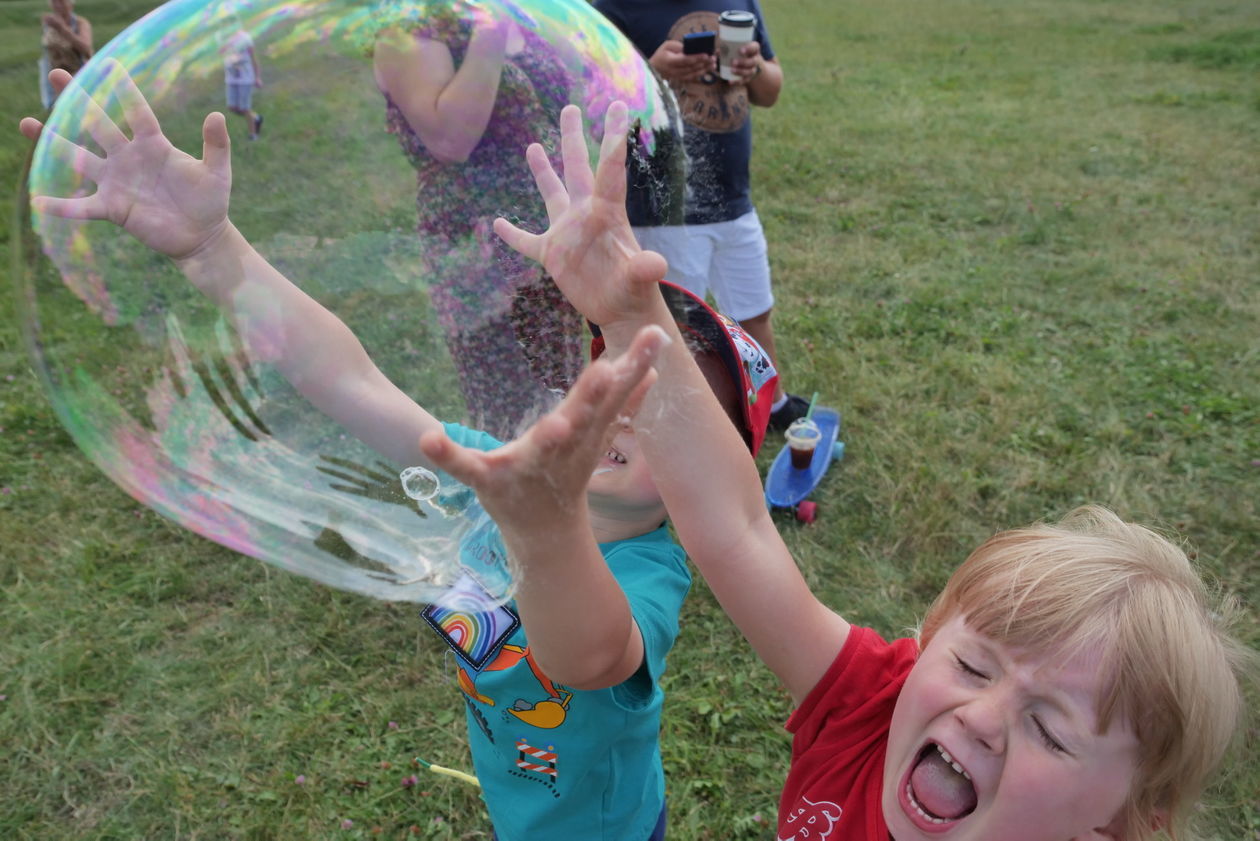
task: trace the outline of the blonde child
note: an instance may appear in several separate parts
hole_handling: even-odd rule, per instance
[[[799,705],[786,725],[793,734],[792,757],[777,816],[779,840],[985,839],[989,841],[1145,840],[1163,831],[1179,839],[1200,793],[1238,729],[1243,709],[1237,675],[1252,656],[1224,632],[1206,589],[1181,551],[1154,533],[1099,508],[1082,508],[1060,523],[1000,533],[980,546],[959,568],[929,611],[918,639],[884,640],[870,629],[853,626],[812,594],[767,513],[755,467],[722,417],[694,363],[675,341],[657,360],[659,378],[635,416],[640,443],[683,545],[732,619]],[[529,235],[500,220],[495,230],[519,251],[542,262],[580,312],[600,326],[612,353],[620,352],[646,324],[677,337],[654,282],[664,271],[663,259],[636,246],[624,212],[624,144],[618,143],[624,109],[611,110],[597,171],[592,175],[581,141],[581,116],[572,106],[562,114],[565,178],[562,183],[536,146],[527,153],[552,223],[544,235]]]
[[[570,398],[517,441],[504,445],[483,432],[440,422],[385,378],[344,323],[282,276],[246,241],[227,216],[231,182],[229,141],[223,114],[210,114],[203,125],[204,155],[200,161],[172,147],[140,91],[120,68],[111,68],[114,93],[122,102],[133,136],[128,138],[90,98],[82,97],[85,118],[105,157],[54,137],[54,155],[96,183],[96,193],[77,198],[33,197],[37,209],[69,218],[112,220],[150,248],[174,259],[188,279],[231,317],[247,346],[265,356],[311,403],[396,464],[442,468],[474,488],[494,524],[474,531],[461,547],[467,598],[477,599],[476,583],[502,575],[509,553],[521,572],[513,603],[502,608],[484,607],[485,625],[496,627],[496,642],[485,658],[469,658],[457,673],[467,709],[470,748],[495,833],[503,841],[550,837],[591,841],[642,841],[664,837],[664,778],[659,749],[660,677],[678,629],[678,614],[691,580],[682,552],[667,532],[665,508],[641,455],[632,419],[618,413],[645,376],[665,337],[649,328],[614,362],[596,362],[580,379]],[[754,451],[764,435],[775,371],[741,330],[680,288],[663,288],[697,356],[732,412],[721,420]],[[28,117],[20,130],[34,140],[44,127]],[[459,659],[468,656],[453,633],[444,635]],[[442,634],[443,614],[425,611],[435,630]],[[50,80],[59,90],[69,83],[68,75],[55,71]]]

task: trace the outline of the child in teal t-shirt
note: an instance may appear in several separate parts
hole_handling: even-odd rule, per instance
[[[663,696],[658,680],[679,628],[677,618],[691,581],[684,554],[663,524],[638,536],[598,543],[599,551],[625,597],[642,640],[643,662],[631,677],[613,686],[581,690],[554,681],[539,667],[513,602],[498,608],[483,605],[472,624],[469,611],[435,605],[424,610],[425,617],[458,655],[458,678],[467,708],[468,739],[475,769],[498,836],[504,840],[530,837],[545,826],[555,838],[652,838],[654,827],[663,826],[664,779],[659,752],[660,714]],[[461,543],[461,560],[465,575],[455,589],[464,608],[478,603],[482,585],[493,592],[506,570],[506,549],[498,525],[484,516]],[[444,430],[453,442],[478,451],[491,451],[503,445],[488,434],[446,423]]]

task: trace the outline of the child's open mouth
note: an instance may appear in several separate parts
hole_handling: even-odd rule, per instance
[[[626,458],[621,452],[614,448],[610,447],[606,453],[606,457],[609,462],[620,464],[626,464]]]
[[[977,804],[977,795],[970,775],[939,745],[929,742],[922,751],[905,784],[904,798],[922,824],[939,827],[965,817],[973,811]]]

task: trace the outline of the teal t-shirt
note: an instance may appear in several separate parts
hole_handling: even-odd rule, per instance
[[[636,538],[599,544],[606,561],[626,595],[644,640],[645,661],[638,673],[617,687],[579,692],[550,681],[534,664],[523,629],[512,626],[513,605],[459,621],[457,639],[465,653],[458,658],[473,762],[495,831],[501,841],[535,841],[543,837],[592,841],[646,841],[656,824],[664,804],[664,779],[659,748],[660,713],[663,697],[659,684],[667,654],[677,636],[679,611],[691,582],[683,551],[663,527]],[[506,567],[506,554],[498,528],[484,516],[461,543],[461,562],[469,575],[492,589]],[[492,436],[449,423],[445,430],[456,443],[486,451],[501,445]]]

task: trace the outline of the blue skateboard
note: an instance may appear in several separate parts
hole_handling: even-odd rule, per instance
[[[822,435],[808,468],[799,469],[792,467],[790,449],[785,444],[772,462],[765,479],[765,494],[768,505],[772,508],[789,508],[793,510],[797,520],[806,523],[813,522],[817,514],[817,504],[805,498],[817,487],[832,462],[843,457],[845,443],[838,440],[841,420],[838,412],[832,408],[815,408],[811,418],[820,428]]]

